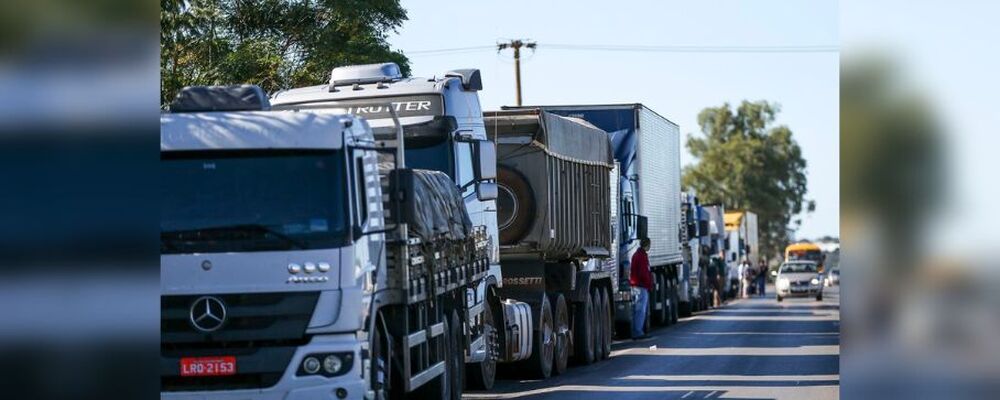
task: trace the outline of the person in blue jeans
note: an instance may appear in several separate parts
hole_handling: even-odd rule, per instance
[[[640,241],[640,247],[634,254],[631,260],[629,280],[632,287],[636,289],[637,295],[634,303],[632,323],[632,339],[640,339],[649,338],[648,334],[644,332],[645,320],[649,304],[649,294],[653,289],[653,285],[648,256],[648,251],[651,245],[650,239],[643,237]]]

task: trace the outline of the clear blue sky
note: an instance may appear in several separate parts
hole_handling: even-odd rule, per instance
[[[761,99],[779,103],[783,107],[777,122],[791,127],[808,163],[809,198],[817,201],[816,212],[805,216],[797,237],[806,238],[839,234],[839,57],[837,53],[634,53],[555,50],[541,47],[533,54],[529,51],[522,55],[522,84],[524,104],[641,102],[680,125],[684,136],[697,131],[696,116],[703,107]],[[504,38],[528,38],[540,44],[681,45],[725,46],[786,46],[837,45],[839,10],[837,1],[643,1],[402,1],[410,18],[389,42],[403,52],[493,45]],[[513,63],[509,51],[500,55],[489,49],[458,54],[410,56],[414,76],[438,75],[450,69],[474,67],[483,71],[484,89],[480,96],[485,110],[514,103]],[[682,164],[695,161],[684,151]]]

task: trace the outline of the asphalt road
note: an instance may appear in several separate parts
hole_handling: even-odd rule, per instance
[[[622,341],[614,343],[612,359],[588,366],[570,367],[565,374],[542,381],[499,380],[493,391],[467,393],[462,397],[470,399],[569,399],[577,400],[674,399],[839,399],[839,287],[826,288],[824,302],[816,302],[813,298],[790,299],[777,303],[770,286],[767,297],[732,301],[721,308],[699,313],[672,326],[654,330],[651,338],[639,341]]]

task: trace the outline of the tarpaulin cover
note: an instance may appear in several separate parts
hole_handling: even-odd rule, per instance
[[[409,231],[426,242],[438,239],[465,240],[472,230],[472,224],[467,212],[463,198],[452,179],[445,173],[438,171],[414,169],[394,170],[392,181],[402,212],[402,221],[408,224]]]
[[[562,116],[539,110],[519,110],[515,111],[493,111],[484,113],[485,124],[489,133],[496,136],[499,143],[512,143],[502,138],[530,138],[545,146],[548,152],[577,162],[598,163],[606,165],[610,168],[613,163],[611,145],[606,132],[582,119]]]
[[[258,85],[233,85],[231,86],[194,86],[186,87],[179,92],[169,107],[170,111],[175,113],[194,112],[231,111],[268,111],[271,107],[267,95]]]

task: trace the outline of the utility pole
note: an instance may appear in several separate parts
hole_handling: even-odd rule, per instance
[[[536,48],[536,43],[530,41],[519,39],[515,39],[508,42],[500,43],[497,44],[498,53],[503,50],[508,48],[512,48],[514,57],[515,67],[516,100],[516,106],[522,106],[521,85],[520,60],[520,49],[524,47],[532,50]]]

